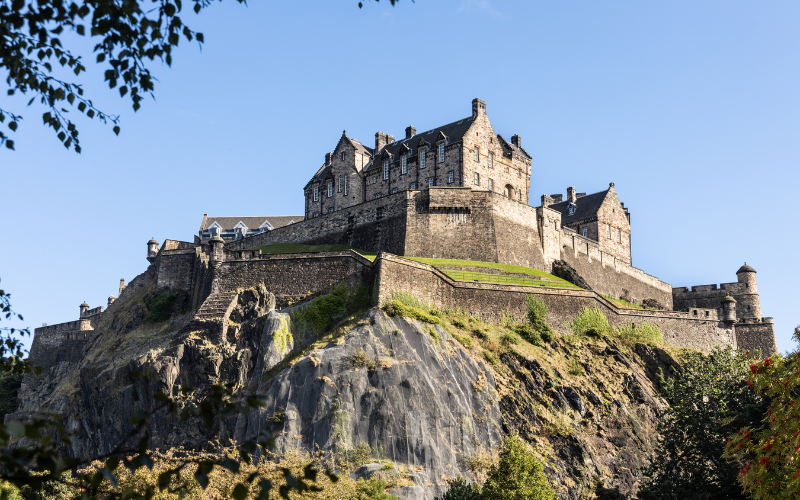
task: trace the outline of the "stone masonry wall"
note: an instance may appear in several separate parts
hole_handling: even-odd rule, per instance
[[[160,251],[156,259],[155,263],[157,267],[157,288],[167,287],[191,292],[192,286],[193,267],[195,262],[195,247],[185,249],[165,250]]]
[[[644,299],[654,299],[665,308],[669,310],[673,308],[672,286],[630,265],[611,255],[600,250],[597,242],[582,237],[567,228],[562,228],[561,235],[562,247],[561,258],[573,267],[582,278],[597,292],[614,297],[623,298],[635,303],[641,304]]]
[[[774,325],[771,318],[765,318],[759,321],[753,319],[744,321],[737,322],[735,326],[738,347],[743,350],[748,351],[760,350],[763,356],[769,356],[778,352],[774,329]]]
[[[679,287],[673,288],[673,302],[675,310],[685,310],[691,307],[713,308],[720,309],[724,298],[730,294],[736,301],[736,318],[743,318],[754,317],[751,309],[753,306],[760,314],[760,308],[758,294],[750,293],[746,283],[740,282],[728,283],[705,285],[700,285],[692,287]]]
[[[373,283],[373,263],[355,252],[350,251],[332,252],[264,255],[254,259],[224,261],[216,271],[215,280],[218,284],[218,291],[222,292],[250,288],[264,284],[268,290],[274,293],[279,303],[284,303],[326,291],[339,282],[345,281],[349,288],[354,289],[362,282],[371,287]]]
[[[558,331],[567,333],[569,323],[582,312],[583,308],[595,306],[602,310],[613,327],[646,322],[654,324],[660,328],[667,344],[707,351],[715,346],[734,345],[736,341],[733,330],[726,328],[724,323],[692,318],[688,314],[668,311],[625,310],[618,308],[594,292],[582,290],[570,290],[454,281],[430,266],[390,255],[380,254],[378,262],[378,300],[380,305],[391,299],[392,292],[410,293],[439,308],[460,308],[489,321],[499,321],[503,313],[509,313],[521,320],[526,314],[526,295],[532,293],[540,297],[548,306],[547,322]]]

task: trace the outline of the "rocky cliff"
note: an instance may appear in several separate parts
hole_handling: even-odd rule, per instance
[[[523,341],[506,326],[487,324],[460,311],[434,311],[434,322],[388,315],[382,309],[362,307],[364,290],[338,291],[277,312],[273,295],[263,287],[232,293],[230,323],[223,342],[218,342],[218,318],[184,312],[189,298],[173,294],[171,319],[158,323],[146,322],[150,307],[171,291],[157,290],[152,282],[132,294],[94,329],[79,362],[60,362],[35,379],[27,379],[20,393],[20,414],[45,411],[59,413],[72,437],[71,455],[112,451],[129,429],[129,417],[135,409],[155,410],[154,393],[163,392],[177,396],[182,385],[196,389],[184,404],[202,401],[212,383],[233,381],[237,396],[255,393],[265,396],[266,406],[256,411],[223,420],[211,431],[198,420],[181,421],[162,411],[153,416],[152,435],[157,447],[205,448],[211,440],[246,439],[268,429],[275,436],[277,451],[322,451],[350,456],[358,449],[361,462],[391,462],[394,472],[411,485],[394,491],[402,498],[431,498],[444,490],[447,480],[460,475],[481,481],[504,434],[515,432],[527,440],[544,460],[546,471],[562,498],[576,499],[588,493],[597,478],[628,493],[636,490],[656,444],[656,419],[664,407],[653,386],[657,370],[676,364],[665,348],[617,345],[612,339],[562,336],[539,346]],[[131,377],[131,372],[153,373],[153,377]]]

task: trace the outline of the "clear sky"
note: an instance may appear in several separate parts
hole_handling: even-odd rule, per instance
[[[278,215],[303,213],[302,188],[346,129],[349,136],[371,144],[377,130],[401,137],[409,124],[422,131],[469,116],[473,97],[484,99],[495,130],[506,138],[518,133],[533,159],[530,203],[538,205],[541,193],[565,193],[568,186],[590,193],[605,189],[612,182],[631,213],[634,265],[676,286],[732,282],[744,261],[756,268],[764,316],[774,316],[780,350],[792,349],[791,331],[800,321],[797,256],[800,237],[793,221],[798,208],[800,112],[800,3],[793,1],[596,1],[402,0],[393,8],[386,0],[357,9],[357,1],[250,1],[248,7],[229,1],[213,5],[198,16],[185,9],[185,21],[206,35],[203,50],[182,42],[171,69],[155,63],[157,101],[147,100],[137,114],[115,92],[103,88],[102,70],[87,53],[85,88],[101,109],[122,115],[122,134],[115,138],[110,127],[79,118],[83,155],[65,150],[40,123],[41,109],[0,93],[0,106],[26,115],[15,137],[17,152],[0,151],[0,194],[3,226],[0,238],[0,286],[12,293],[13,305],[31,327],[78,319],[78,304],[105,305],[109,295],[116,295],[120,277],[128,281],[146,269],[146,243],[150,238],[190,240],[198,230],[202,215]]]

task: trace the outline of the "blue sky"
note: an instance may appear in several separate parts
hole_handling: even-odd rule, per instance
[[[611,181],[631,213],[634,265],[676,286],[732,282],[743,261],[757,268],[763,314],[774,317],[780,350],[792,349],[791,331],[800,321],[797,286],[800,276],[795,259],[800,241],[792,216],[797,210],[800,117],[799,2],[705,1],[640,2],[432,0],[368,3],[359,11],[357,1],[269,2],[251,0],[246,7],[230,1],[213,5],[198,16],[185,11],[185,21],[206,35],[203,50],[182,42],[171,69],[155,63],[157,101],[147,100],[138,113],[102,84],[102,70],[87,52],[85,88],[101,109],[122,115],[122,133],[116,138],[108,126],[78,118],[84,154],[66,151],[40,122],[42,110],[1,93],[0,106],[26,115],[15,137],[17,152],[0,151],[0,192],[4,226],[0,248],[0,286],[13,294],[13,305],[31,327],[77,319],[79,304],[104,305],[123,277],[128,281],[146,268],[146,242],[152,237],[191,240],[204,213],[223,215],[276,215],[302,213],[302,187],[334,147],[342,131],[369,144],[378,130],[400,137],[409,124],[421,131],[468,116],[472,97],[484,98],[495,130],[506,138],[518,133],[533,158],[531,202],[538,205],[541,193],[565,193],[568,185],[589,193],[605,189]]]

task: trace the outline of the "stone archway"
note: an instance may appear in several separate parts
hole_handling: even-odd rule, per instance
[[[505,191],[504,193],[507,197],[512,198],[513,198],[514,190],[513,186],[509,184],[508,183],[505,187]]]

